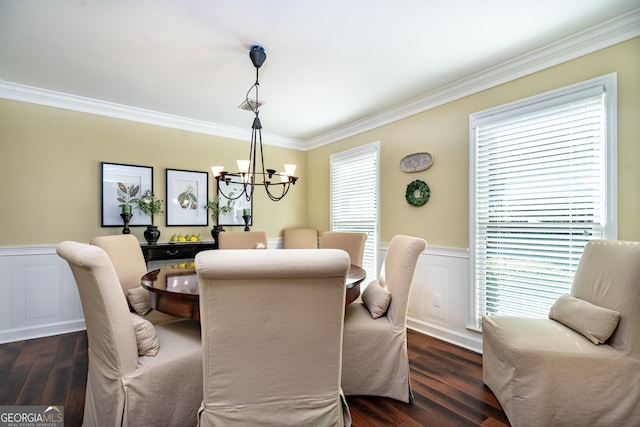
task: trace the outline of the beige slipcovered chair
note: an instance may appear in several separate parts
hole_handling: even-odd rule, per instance
[[[419,256],[426,247],[426,241],[420,238],[401,235],[396,235],[391,239],[380,273],[379,280],[371,282],[362,294],[362,302],[355,302],[347,306],[345,316],[343,354],[343,372],[342,387],[346,395],[369,395],[393,398],[400,401],[409,402],[411,391],[406,336],[406,321],[409,295]]]
[[[318,233],[316,229],[308,228],[292,228],[283,230],[283,249],[318,249]]]
[[[132,311],[136,312],[155,325],[180,318],[151,309],[149,302],[150,292],[141,287],[141,278],[148,270],[140,245],[136,237],[130,234],[122,234],[120,235],[107,235],[94,237],[89,243],[103,249],[109,257],[115,269],[123,291]]]
[[[221,232],[218,239],[218,249],[266,249],[268,244],[267,236],[266,232],[262,231],[234,232]]]
[[[141,426],[145,425],[180,426],[196,425],[197,410],[202,397],[202,352],[199,323],[192,320],[178,320],[154,326],[134,313],[130,313],[114,268],[107,254],[100,247],[66,240],[57,246],[57,254],[67,261],[76,281],[84,313],[88,339],[88,372],[83,423],[84,427],[97,426]]]
[[[640,426],[640,243],[632,242],[593,240],[586,245],[575,275],[570,294],[561,296],[551,308],[549,316],[554,319],[505,316],[487,316],[483,318],[483,380],[494,393],[514,427],[586,426]]]
[[[273,251],[240,250],[234,251],[203,251],[196,256],[196,269],[200,286],[200,307],[203,347],[204,396],[199,416],[200,426],[350,426],[350,414],[340,387],[343,320],[345,299],[345,281],[349,266],[348,256],[341,250],[317,251],[293,249]]]
[[[352,264],[362,267],[363,257],[367,233],[345,232],[332,232],[328,231],[323,233],[319,247],[322,249],[332,248],[345,250],[349,255]]]

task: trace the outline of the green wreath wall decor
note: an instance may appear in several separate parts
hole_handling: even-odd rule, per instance
[[[425,205],[429,199],[430,195],[430,189],[426,182],[419,180],[415,180],[408,185],[406,190],[405,197],[407,201],[410,205],[419,207]]]

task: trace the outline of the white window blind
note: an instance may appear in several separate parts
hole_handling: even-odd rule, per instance
[[[600,81],[593,82],[533,98],[517,104],[498,108],[471,119],[472,163],[472,257],[475,304],[475,327],[479,327],[482,316],[491,314],[546,317],[552,304],[561,294],[569,292],[575,271],[585,245],[591,239],[614,238],[611,225],[613,208],[606,189],[614,190],[614,184],[607,181],[608,169],[615,168],[615,161],[606,148],[614,143],[611,130],[606,128],[613,108],[607,109],[608,85]]]
[[[330,197],[331,213],[330,221],[331,231],[348,232],[363,232],[367,234],[363,259],[363,267],[366,271],[368,282],[377,278],[377,250],[378,208],[378,161],[379,143],[376,142],[331,155],[330,160],[330,167],[331,193]]]

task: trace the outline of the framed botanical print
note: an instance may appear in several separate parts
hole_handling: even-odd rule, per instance
[[[166,169],[166,226],[185,226],[208,225],[208,218],[206,206],[208,201],[208,173],[204,172],[172,169]]]
[[[131,214],[128,226],[144,226],[151,225],[151,218],[137,210],[137,200],[147,190],[153,191],[153,167],[145,166],[101,162],[101,227],[115,227],[124,225],[124,218],[120,215]]]
[[[252,203],[253,197],[249,202],[244,195],[241,195],[244,185],[240,183],[222,183],[218,182],[218,204],[219,208],[218,217],[218,225],[229,226],[245,226],[243,215],[249,215],[249,220],[246,225],[251,226],[253,219]],[[251,192],[251,185],[248,185],[247,192]]]

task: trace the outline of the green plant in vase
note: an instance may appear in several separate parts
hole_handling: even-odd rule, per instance
[[[225,215],[233,212],[233,208],[234,200],[227,199],[226,205],[220,206],[220,198],[218,194],[214,199],[208,202],[204,207],[210,211],[210,216],[214,225],[211,231],[212,237],[216,243],[220,232],[225,231],[221,225],[217,225],[217,220],[220,214]],[[233,191],[228,195],[233,198]]]
[[[144,233],[145,238],[149,244],[156,244],[160,236],[160,232],[154,224],[154,215],[163,213],[162,206],[163,200],[157,198],[151,190],[146,190],[136,202],[137,206],[141,213],[148,215],[151,219],[152,225],[148,226]]]

